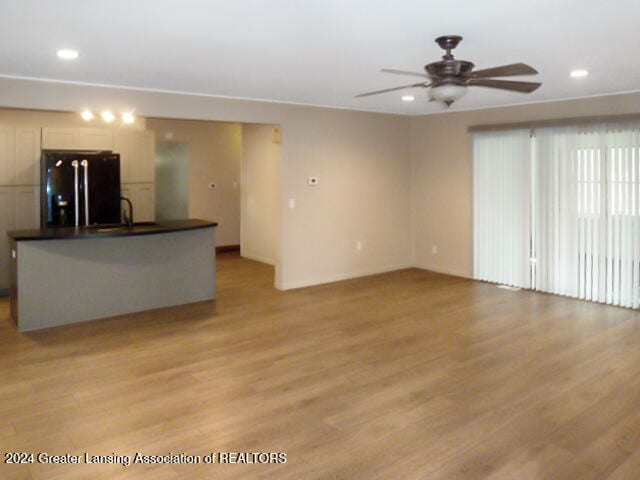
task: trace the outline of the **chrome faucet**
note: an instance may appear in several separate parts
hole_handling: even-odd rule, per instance
[[[129,213],[127,215],[127,211],[123,209],[123,216],[124,222],[127,226],[128,228],[132,228],[134,224],[133,219],[133,209],[132,202],[126,197],[121,197],[120,199],[121,201],[125,201],[128,205],[129,209]]]

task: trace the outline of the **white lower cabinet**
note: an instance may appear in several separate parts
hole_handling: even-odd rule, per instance
[[[13,191],[14,225],[14,229],[18,230],[27,229],[37,229],[40,225],[40,188],[37,186],[20,186],[18,187],[11,187]]]
[[[10,267],[11,253],[9,249],[9,241],[7,233],[10,230],[32,229],[39,228],[39,186],[0,186],[0,291],[9,288],[10,276]]]
[[[6,187],[0,186],[0,290],[9,288],[10,276],[10,261],[9,240],[6,233],[10,230],[14,229],[14,218],[13,195],[12,187]]]

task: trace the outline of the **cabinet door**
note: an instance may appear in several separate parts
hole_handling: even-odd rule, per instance
[[[42,149],[52,149],[71,150],[75,148],[74,133],[75,129],[69,128],[42,128]]]
[[[40,189],[38,186],[27,186],[23,187],[13,187],[14,194],[13,198],[14,216],[14,228],[18,230],[23,229],[34,229],[39,228],[40,220],[40,203],[39,199]]]
[[[15,127],[14,144],[14,184],[19,185],[38,185],[40,181],[40,129],[31,127]]]
[[[132,197],[132,191],[129,185],[121,184],[121,197],[127,198],[132,202],[134,210],[134,221],[139,221],[135,217],[135,205],[134,200]],[[121,220],[124,224],[124,216],[123,214],[126,208],[127,210],[126,202],[121,201]]]
[[[122,183],[150,183],[155,182],[155,137],[153,132],[147,131],[142,132],[122,132],[114,134],[114,152],[119,153],[121,160],[121,179]]]
[[[121,183],[127,183],[132,182],[130,171],[130,153],[131,149],[130,144],[131,144],[130,137],[131,137],[129,133],[115,132],[113,136],[113,149],[114,153],[118,153],[120,156],[120,169]],[[123,190],[123,195],[126,196]]]
[[[13,200],[13,193],[11,187],[0,187],[0,289],[4,289],[9,288],[10,278],[10,261],[9,242],[6,231],[14,229],[13,215],[14,217]]]
[[[42,149],[65,149],[88,150],[112,150],[113,146],[113,136],[110,129],[74,128],[54,128],[48,127],[42,129]]]
[[[155,221],[155,188],[153,184],[136,184],[137,193],[135,194],[138,205],[136,213],[137,218],[136,221]]]
[[[93,129],[83,128],[81,129],[76,129],[74,141],[77,149],[84,150],[113,150],[113,136],[111,130],[103,129]]]
[[[129,198],[133,204],[134,214],[134,222],[144,222],[155,221],[155,184],[147,183],[145,184],[125,184],[121,185],[121,192],[122,196]],[[123,209],[126,208],[123,203]]]
[[[154,133],[145,131],[138,133],[132,135],[130,155],[131,158],[130,167],[131,182],[150,183],[155,182],[155,138]]]
[[[0,125],[0,185],[8,185],[12,183],[14,166],[14,151],[13,147],[14,127],[7,125]]]

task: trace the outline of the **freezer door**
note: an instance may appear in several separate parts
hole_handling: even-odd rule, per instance
[[[74,174],[77,170],[73,165],[74,157],[66,155],[60,155],[44,152],[42,161],[43,175],[41,201],[42,227],[55,226],[74,226],[76,220],[75,216],[78,211],[79,206],[76,202],[75,193]]]
[[[102,154],[91,157],[83,157],[82,160],[87,159],[86,171],[88,176],[83,179],[83,188],[87,197],[89,210],[88,215],[89,225],[112,225],[121,223],[120,204],[120,160],[118,154]]]

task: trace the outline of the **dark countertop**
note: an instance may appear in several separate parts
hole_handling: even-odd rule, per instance
[[[196,219],[180,220],[165,221],[160,223],[148,222],[135,223],[131,229],[125,226],[119,227],[109,227],[99,228],[95,227],[85,228],[66,227],[26,230],[15,230],[7,232],[8,236],[17,241],[30,241],[49,240],[72,239],[92,239],[97,238],[130,236],[149,235],[212,227],[216,227],[219,223]]]

